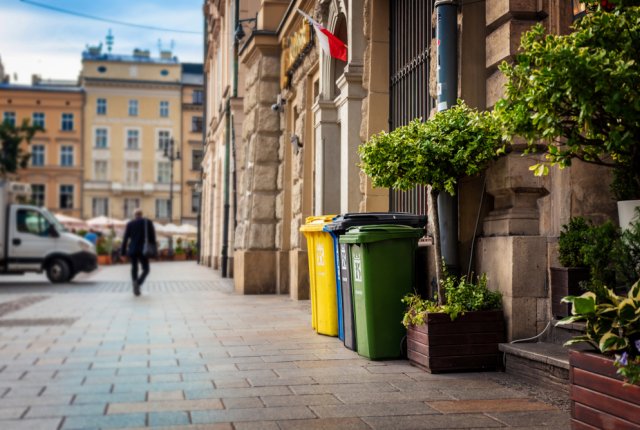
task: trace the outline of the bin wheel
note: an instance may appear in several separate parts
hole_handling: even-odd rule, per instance
[[[69,265],[65,260],[61,259],[53,259],[48,265],[46,271],[46,275],[50,282],[55,283],[60,283],[67,282],[71,277],[71,271]]]

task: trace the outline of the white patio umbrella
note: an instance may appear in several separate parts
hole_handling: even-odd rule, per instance
[[[96,229],[115,227],[113,228],[122,227],[126,225],[125,221],[117,219],[104,216],[99,216],[94,218],[93,218],[86,221],[87,225],[93,228],[98,228]]]
[[[176,228],[176,231],[181,235],[189,236],[193,236],[197,234],[197,227],[194,226],[190,224],[182,224]]]
[[[173,235],[180,234],[180,232],[178,230],[179,227],[176,225],[172,223],[167,223],[169,224],[164,225],[164,231],[166,234]]]
[[[87,224],[84,220],[66,215],[58,213],[54,214],[55,218],[62,224],[66,227],[72,229],[78,229],[78,230],[87,228]]]

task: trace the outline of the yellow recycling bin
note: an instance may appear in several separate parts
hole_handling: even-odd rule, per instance
[[[335,215],[325,215],[306,217],[306,223],[300,229],[307,239],[312,317],[312,326],[318,333],[331,336],[338,336],[338,329],[337,287],[336,283],[334,255],[334,242],[332,236],[327,232],[322,231],[325,225],[331,223]]]

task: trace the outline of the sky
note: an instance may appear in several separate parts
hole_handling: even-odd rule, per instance
[[[36,73],[44,79],[59,79],[74,80],[78,78],[81,66],[81,55],[88,45],[103,44],[103,52],[106,52],[105,38],[110,28],[115,38],[112,53],[130,55],[134,48],[148,49],[153,57],[159,57],[158,40],[161,40],[164,49],[169,49],[172,39],[174,43],[173,53],[182,62],[202,62],[203,52],[203,21],[202,10],[203,0],[33,0],[34,2],[79,13],[141,25],[194,32],[198,34],[190,34],[135,28],[83,18],[48,10],[20,0],[0,0],[0,60],[4,66],[5,74],[11,75],[11,82],[31,83],[31,76]]]

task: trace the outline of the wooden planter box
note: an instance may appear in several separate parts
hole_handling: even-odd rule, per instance
[[[186,254],[174,254],[173,259],[175,261],[185,261],[186,259]]]
[[[408,358],[411,363],[432,373],[475,370],[494,370],[500,367],[501,362],[498,344],[504,341],[505,326],[503,312],[499,311],[485,311],[467,312],[452,321],[448,315],[440,313],[428,313],[424,325],[418,326],[409,326],[407,334],[407,344]]]
[[[613,363],[613,359],[599,354],[572,350],[569,357],[570,365],[570,388],[572,429],[613,429],[617,430],[640,429],[640,385],[625,385],[621,377],[616,374],[616,368]]]
[[[580,287],[579,282],[589,280],[589,268],[584,268],[550,267],[551,298],[552,312],[554,317],[563,318],[570,315],[571,304],[561,303],[562,298],[569,295],[579,296],[584,292]]]

